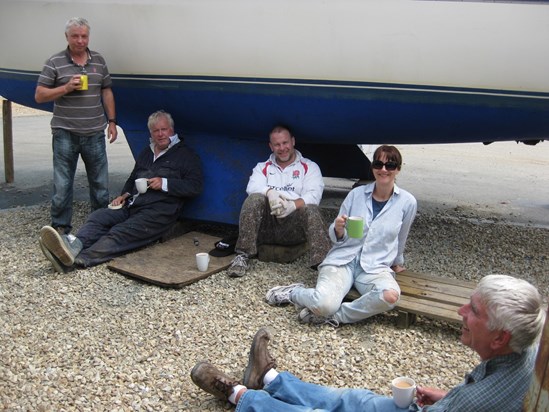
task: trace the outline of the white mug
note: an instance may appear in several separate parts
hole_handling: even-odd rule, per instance
[[[199,271],[204,272],[208,270],[208,267],[210,259],[210,255],[207,253],[201,252],[203,253],[197,253],[196,255],[196,259],[197,267]]]
[[[397,377],[391,382],[391,386],[393,397],[394,403],[400,408],[408,408],[413,401],[416,387],[415,381],[413,379],[406,377]]]
[[[140,178],[135,180],[135,183],[137,190],[140,194],[144,194],[147,190],[148,186],[148,179],[144,178]]]

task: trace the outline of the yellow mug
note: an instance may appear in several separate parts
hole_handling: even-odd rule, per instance
[[[86,74],[82,74],[80,77],[80,82],[81,84],[78,90],[88,90],[88,75]]]

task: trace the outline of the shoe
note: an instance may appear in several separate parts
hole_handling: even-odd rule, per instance
[[[246,368],[243,381],[243,385],[250,389],[262,389],[264,386],[263,379],[266,373],[271,369],[276,368],[276,360],[269,354],[268,347],[271,336],[270,332],[266,328],[262,328],[255,334],[250,351],[248,364]]]
[[[224,401],[228,401],[229,396],[231,395],[234,387],[240,383],[237,380],[228,376],[214,366],[210,362],[202,361],[195,365],[191,372],[191,378],[194,383],[203,390],[213,395],[217,398]]]
[[[300,283],[296,283],[286,286],[278,286],[271,289],[267,292],[266,296],[266,300],[268,304],[274,306],[278,306],[286,304],[293,303],[290,297],[293,290],[299,287],[304,287],[304,284]]]
[[[229,269],[229,277],[243,277],[248,269],[248,263],[249,257],[245,254],[238,254],[233,260]]]
[[[60,235],[57,230],[50,226],[43,226],[40,231],[40,239],[44,247],[45,247],[62,263],[66,266],[73,266],[75,257],[79,254],[82,249],[82,244],[80,240],[73,235]]]
[[[329,317],[324,317],[316,315],[311,311],[307,308],[303,308],[298,315],[298,319],[303,323],[313,324],[317,325],[328,324],[334,327],[338,327],[340,323],[333,316]]]
[[[67,273],[71,268],[62,264],[44,245],[41,239],[39,239],[39,245],[44,255],[51,263],[53,267],[55,272],[60,273]]]

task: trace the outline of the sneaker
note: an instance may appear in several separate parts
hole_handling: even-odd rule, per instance
[[[80,240],[73,235],[60,235],[57,230],[50,226],[43,226],[40,231],[40,239],[44,247],[48,249],[57,259],[66,266],[73,266],[75,257],[79,254],[82,249],[82,244]]]
[[[327,317],[320,316],[315,314],[307,308],[303,308],[298,315],[298,319],[303,323],[313,324],[317,325],[328,324],[334,327],[339,327],[339,322],[333,316]]]
[[[39,245],[43,254],[51,263],[53,267],[55,272],[60,273],[67,273],[70,269],[70,267],[63,265],[44,245],[41,239],[39,239]]]
[[[249,361],[244,374],[243,385],[250,389],[262,389],[264,386],[263,379],[266,373],[271,369],[276,368],[276,360],[269,354],[268,347],[271,337],[271,333],[265,328],[261,328],[255,335],[251,347],[249,355]]]
[[[214,366],[210,362],[202,361],[195,365],[191,372],[191,378],[194,383],[203,390],[213,395],[217,398],[224,401],[228,401],[229,396],[231,395],[235,386],[239,384],[237,380],[228,376]]]
[[[229,269],[229,277],[243,277],[248,269],[248,263],[249,257],[245,254],[238,254],[233,260]]]
[[[278,286],[271,289],[267,292],[266,296],[266,300],[268,304],[274,306],[278,306],[286,304],[293,303],[290,297],[293,290],[299,287],[304,287],[304,284],[300,283],[296,283],[286,286]]]

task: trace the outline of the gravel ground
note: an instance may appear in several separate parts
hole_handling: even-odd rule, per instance
[[[228,278],[224,271],[182,289],[165,289],[130,279],[111,271],[104,265],[63,275],[54,273],[38,248],[37,237],[40,227],[49,222],[49,202],[40,205],[0,210],[0,410],[13,411],[220,411],[228,407],[197,388],[190,379],[189,372],[197,361],[207,359],[239,378],[243,374],[252,337],[260,326],[270,326],[274,332],[272,351],[281,370],[288,370],[308,381],[336,386],[366,387],[388,395],[390,380],[399,374],[412,377],[421,385],[431,385],[447,389],[457,384],[466,372],[478,363],[478,355],[459,343],[459,327],[419,317],[417,324],[406,330],[396,329],[394,313],[379,315],[364,322],[335,329],[329,326],[311,326],[298,323],[293,307],[272,308],[264,302],[265,292],[272,286],[300,281],[313,286],[317,273],[307,268],[306,256],[288,265],[255,262],[248,276],[238,279]],[[548,229],[514,225],[502,220],[489,220],[461,207],[450,211],[419,212],[410,235],[407,250],[407,267],[412,270],[470,280],[476,280],[488,273],[507,273],[530,280],[546,297],[549,290],[547,275],[549,243]],[[89,209],[85,202],[76,206],[75,227],[80,226]],[[327,217],[332,218],[334,210],[327,210]]]

